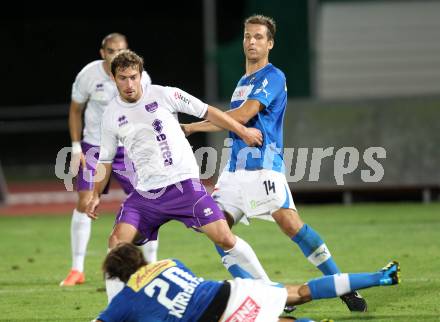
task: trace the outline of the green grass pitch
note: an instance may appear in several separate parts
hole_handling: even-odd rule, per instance
[[[347,272],[375,271],[393,259],[400,261],[402,270],[402,284],[397,286],[373,288],[361,292],[369,303],[369,312],[365,314],[351,314],[339,299],[317,301],[300,306],[293,314],[297,317],[308,317],[318,321],[329,317],[337,321],[411,322],[422,321],[440,321],[440,203],[427,205],[401,203],[397,204],[369,204],[349,206],[299,206],[301,217],[321,234],[342,271]],[[61,288],[57,285],[65,276],[70,266],[70,214],[63,216],[13,217],[0,217],[0,321],[90,321],[105,307],[106,299],[100,265],[106,253],[106,239],[113,224],[113,215],[103,215],[93,224],[86,262],[86,284],[72,288]],[[235,232],[252,245],[272,280],[286,283],[301,283],[322,274],[307,262],[298,248],[272,223],[254,220],[250,227],[240,225],[234,228]],[[202,235],[187,229],[180,223],[172,222],[163,227],[160,234],[159,258],[172,257],[181,259],[196,273],[208,279],[228,279],[229,275],[222,265],[211,243]]]

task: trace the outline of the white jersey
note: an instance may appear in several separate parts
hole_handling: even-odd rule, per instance
[[[118,140],[122,142],[136,169],[138,180],[136,189],[144,191],[161,188],[190,178],[199,178],[199,168],[190,145],[181,128],[177,116],[177,111],[201,118],[206,114],[207,104],[177,88],[154,85],[143,86],[143,96],[135,103],[126,103],[118,96],[110,102],[104,114],[103,119],[101,137],[100,162],[105,163],[112,162],[116,152]]]
[[[84,117],[83,136],[83,140],[92,145],[100,146],[100,128],[103,112],[108,104],[118,93],[115,83],[111,77],[104,71],[104,60],[98,60],[90,63],[83,68],[77,75],[72,87],[72,92],[71,99],[79,104],[87,103]],[[146,84],[151,84],[151,79],[145,71],[142,76],[142,82]]]

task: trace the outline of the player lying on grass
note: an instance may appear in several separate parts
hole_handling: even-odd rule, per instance
[[[321,277],[299,285],[269,285],[259,280],[237,278],[227,281],[211,281],[196,276],[183,263],[175,259],[167,259],[151,264],[146,262],[141,251],[131,244],[121,243],[109,252],[103,263],[103,270],[107,277],[118,278],[126,284],[123,290],[115,296],[108,306],[97,318],[96,322],[127,321],[155,322],[162,321],[201,321],[205,322],[232,321],[253,321],[257,322],[292,321],[292,319],[279,317],[286,305],[296,305],[319,299],[337,297],[352,291],[369,287],[394,285],[400,283],[400,267],[398,262],[393,261],[377,272],[338,274]],[[295,321],[311,321],[306,318]]]

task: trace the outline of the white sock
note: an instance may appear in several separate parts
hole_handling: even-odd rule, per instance
[[[108,299],[108,303],[110,303],[113,298],[124,288],[125,284],[117,278],[109,279],[106,276],[105,282],[107,295]]]
[[[71,237],[72,259],[72,269],[83,272],[84,268],[84,261],[86,253],[87,247],[91,232],[91,219],[84,213],[82,213],[74,209],[71,224]]]
[[[228,254],[225,256],[230,256],[234,259],[232,261],[242,267],[246,271],[252,275],[255,279],[259,279],[263,281],[268,283],[272,283],[264,270],[255,253],[248,243],[241,239],[236,235],[236,243],[233,248],[224,252]]]
[[[157,261],[158,241],[159,240],[152,240],[150,241],[149,241],[145,244],[141,246],[140,247],[145,258],[148,263],[153,263]]]

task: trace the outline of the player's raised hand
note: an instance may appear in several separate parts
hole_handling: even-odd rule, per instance
[[[98,219],[98,216],[97,209],[100,203],[100,198],[97,196],[92,196],[88,203],[87,202],[85,213],[86,211],[87,216],[94,220]]]
[[[263,143],[263,136],[260,130],[259,130],[255,128],[246,128],[243,135],[242,136],[243,141],[249,146],[253,147],[256,146],[261,146]]]

